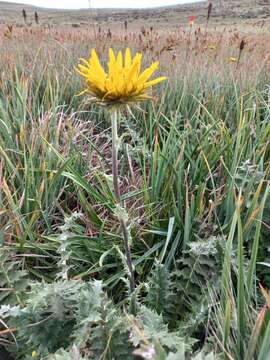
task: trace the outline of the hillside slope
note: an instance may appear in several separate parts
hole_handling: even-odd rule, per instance
[[[0,23],[12,23],[23,24],[22,9],[26,10],[29,23],[34,22],[34,12],[37,11],[40,17],[41,23],[52,25],[66,25],[70,24],[77,25],[87,25],[92,17],[99,23],[119,23],[125,21],[146,24],[156,24],[161,26],[176,25],[187,22],[188,15],[196,15],[198,23],[205,22],[208,2],[204,1],[192,4],[180,5],[149,9],[127,10],[129,9],[96,9],[92,10],[87,9],[73,10],[60,10],[40,8],[28,5],[9,3],[4,1],[0,3]],[[270,18],[270,0],[213,0],[212,22],[223,23],[234,22],[238,19],[256,19],[254,20]]]

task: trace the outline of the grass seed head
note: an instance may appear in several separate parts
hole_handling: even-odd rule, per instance
[[[208,6],[207,19],[207,23],[210,19],[213,7],[212,2],[209,2]]]
[[[22,12],[22,14],[25,24],[27,24],[27,15],[25,9],[23,9]]]

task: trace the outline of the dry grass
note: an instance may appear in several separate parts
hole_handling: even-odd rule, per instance
[[[2,82],[7,73],[14,70],[18,65],[29,73],[35,72],[35,67],[53,67],[59,71],[69,74],[73,72],[73,66],[76,65],[78,56],[87,56],[91,47],[95,47],[100,54],[107,54],[108,47],[113,47],[120,50],[127,46],[145,54],[146,60],[160,59],[163,71],[165,71],[170,75],[177,73],[177,76],[188,78],[191,74],[204,72],[210,76],[214,75],[221,77],[233,76],[244,77],[245,81],[264,72],[268,72],[270,68],[270,50],[266,45],[270,40],[270,35],[266,32],[247,32],[242,30],[243,24],[236,28],[230,28],[226,27],[218,29],[209,28],[206,33],[206,27],[195,25],[189,36],[189,29],[182,27],[176,30],[155,30],[151,27],[142,27],[126,30],[121,26],[114,25],[109,29],[101,26],[94,32],[92,26],[75,29],[69,26],[48,29],[40,27],[9,27],[2,25],[0,31],[1,76]],[[231,58],[238,58],[240,44],[243,39],[246,45],[241,55],[239,67],[234,63]]]
[[[269,212],[268,197],[270,158],[270,106],[269,79],[270,63],[269,36],[267,19],[251,19],[240,21],[238,16],[218,21],[215,8],[206,27],[207,7],[191,14],[198,16],[193,27],[189,27],[187,16],[192,13],[188,6],[184,13],[159,11],[159,22],[145,23],[140,13],[132,12],[133,19],[121,16],[120,23],[100,21],[94,25],[79,17],[72,27],[73,18],[60,11],[45,25],[44,14],[40,14],[40,26],[20,25],[17,17],[0,27],[0,243],[10,255],[14,265],[14,257],[21,259],[18,268],[26,270],[28,284],[33,278],[50,282],[55,280],[63,259],[62,244],[67,239],[69,278],[84,279],[91,277],[104,281],[115,302],[125,298],[125,288],[121,282],[125,274],[121,258],[112,251],[122,248],[111,178],[111,139],[110,124],[103,110],[76,95],[82,88],[81,80],[74,70],[79,58],[88,56],[90,48],[96,48],[103,62],[107,59],[108,48],[123,49],[128,46],[134,51],[142,51],[145,64],[157,59],[161,61],[161,72],[168,76],[168,81],[159,87],[157,95],[139,111],[135,108],[123,114],[118,126],[123,146],[119,149],[121,190],[129,216],[132,239],[132,252],[138,285],[148,281],[155,259],[163,259],[173,273],[187,255],[189,246],[197,242],[206,247],[214,239],[229,243],[224,260],[224,276],[216,282],[217,291],[224,299],[224,303],[231,304],[240,324],[247,324],[247,335],[253,334],[253,324],[260,311],[260,306],[255,310],[250,294],[259,292],[257,288],[244,295],[247,285],[238,284],[237,301],[232,301],[235,288],[227,292],[227,285],[238,279],[238,268],[243,275],[249,265],[252,280],[256,262],[269,262]],[[211,325],[219,342],[225,339],[222,329],[228,335],[226,350],[230,354],[236,354],[235,318],[229,319],[228,333],[223,307],[217,308],[216,299],[208,301],[207,308],[217,310]],[[213,274],[218,275],[216,263],[210,264],[205,274],[205,289],[212,286]],[[183,312],[181,306],[181,313],[176,313],[176,323],[187,318],[198,320],[189,309]],[[269,278],[259,266],[255,276],[269,288]],[[185,276],[179,283],[179,299],[190,281]],[[206,333],[192,329],[186,335],[203,339]],[[250,298],[246,313],[237,309],[238,305]],[[193,289],[190,289],[190,302],[197,306],[204,295],[199,291],[199,301],[193,301]],[[239,332],[237,339],[243,348],[249,342]],[[239,264],[231,278],[226,269],[235,266],[237,255]],[[192,262],[190,268],[184,268],[188,275],[194,273]],[[171,18],[170,26],[163,27],[169,14]],[[203,328],[207,320],[204,314],[200,315]],[[242,352],[236,359],[243,359]],[[199,289],[202,283],[198,276]]]
[[[14,27],[0,26],[0,86],[7,99],[11,96],[13,83],[18,77],[22,94],[27,94],[28,112],[37,126],[29,136],[32,142],[36,143],[39,132],[50,142],[48,129],[51,119],[51,109],[55,111],[54,106],[59,106],[59,98],[63,99],[62,105],[66,107],[72,106],[74,94],[80,90],[80,83],[74,69],[77,64],[79,56],[87,56],[91,47],[95,47],[100,55],[106,58],[108,48],[122,49],[128,46],[134,50],[143,52],[146,63],[159,58],[161,62],[161,71],[169,77],[172,89],[178,81],[182,81],[187,92],[200,85],[203,101],[201,109],[211,103],[216,111],[224,105],[225,98],[221,96],[213,106],[214,90],[208,91],[208,85],[213,78],[220,85],[235,82],[244,90],[249,87],[270,71],[270,50],[264,45],[270,41],[270,35],[262,32],[247,33],[242,31],[242,24],[239,29],[225,28],[221,30],[214,30],[210,27],[194,25],[190,32],[187,27],[168,31],[161,29],[155,30],[151,27],[135,27],[128,24],[125,28],[115,25],[110,28],[111,36],[108,36],[108,28],[100,27],[95,33],[92,26],[76,29],[70,26],[53,28],[33,27]],[[83,147],[83,143],[88,134],[99,153],[93,153],[90,164],[97,172],[102,170],[99,155],[103,154],[102,163],[107,157],[107,163],[110,164],[109,150],[110,146],[107,140],[94,126],[91,118],[85,123],[79,122],[76,126],[76,118],[82,116],[79,108],[70,119],[61,113],[57,114],[57,139],[60,139],[59,132],[64,134],[61,140],[57,140],[57,148],[64,157],[68,157],[71,151],[70,140],[77,147]],[[31,105],[41,85],[40,81],[44,82],[47,108],[41,119],[35,119]],[[140,189],[142,180],[139,175],[139,170],[136,166],[128,170],[131,175],[122,179],[124,193]],[[131,200],[128,206],[132,212],[133,207],[140,210],[134,212],[134,217],[140,216],[142,225],[145,221],[144,211],[140,198],[136,204]],[[112,226],[108,211],[99,205],[96,210],[101,219],[107,219],[108,227]],[[97,233],[96,229],[90,222],[87,226],[87,233],[92,235]],[[93,175],[90,170],[86,171],[85,178],[91,183]],[[238,64],[238,60],[241,44],[244,39],[245,45]],[[88,161],[89,146],[86,146],[84,160]],[[154,99],[154,107],[159,101]],[[75,126],[70,127],[71,120]],[[20,137],[17,144],[20,148]],[[110,170],[110,165],[104,171]],[[53,85],[53,89],[47,88]]]

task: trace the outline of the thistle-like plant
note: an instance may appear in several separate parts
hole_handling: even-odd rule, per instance
[[[153,74],[158,69],[159,61],[155,62],[148,68],[141,73],[142,53],[137,53],[133,59],[129,47],[125,53],[125,58],[121,51],[116,56],[113,50],[109,49],[108,73],[101,65],[99,59],[95,50],[93,49],[89,60],[84,59],[80,59],[82,63],[78,65],[78,72],[85,79],[86,87],[80,94],[89,94],[93,101],[110,109],[111,117],[112,139],[112,171],[115,199],[116,199],[115,214],[118,217],[123,237],[130,284],[130,292],[134,292],[135,286],[134,271],[132,261],[130,246],[130,242],[131,238],[129,224],[129,218],[120,192],[118,168],[118,151],[120,144],[120,140],[118,136],[118,122],[120,118],[120,111],[124,106],[151,98],[149,91],[153,86],[166,79],[165,77],[159,77],[153,80],[149,80]]]

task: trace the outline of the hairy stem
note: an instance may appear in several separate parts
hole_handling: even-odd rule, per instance
[[[118,157],[119,141],[117,129],[117,123],[118,111],[114,110],[112,114],[111,120],[112,132],[112,167],[113,181],[115,197],[118,204],[121,205],[121,197],[119,184],[118,163]]]
[[[124,208],[124,205],[121,199],[121,196],[119,184],[118,163],[118,157],[119,141],[117,129],[117,125],[118,111],[114,110],[111,115],[112,135],[112,170],[114,190],[116,200],[118,206]],[[132,263],[131,252],[129,244],[129,231],[127,221],[123,215],[120,214],[123,212],[119,212],[119,219],[124,242],[125,253],[127,265],[129,272],[130,290],[131,294],[135,288],[135,284],[133,267]]]

